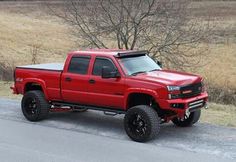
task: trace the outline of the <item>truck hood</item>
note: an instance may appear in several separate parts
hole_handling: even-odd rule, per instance
[[[196,83],[201,81],[202,78],[200,76],[187,73],[174,71],[168,70],[160,70],[151,72],[143,73],[139,74],[135,76],[134,75],[135,79],[139,79],[143,81],[147,81],[159,83],[166,85],[166,86],[171,85],[176,85],[180,86],[185,85]]]

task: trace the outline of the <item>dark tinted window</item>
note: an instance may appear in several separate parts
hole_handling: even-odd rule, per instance
[[[132,75],[133,73],[142,72],[148,72],[154,70],[161,70],[161,68],[148,56],[147,55],[143,56],[131,57],[121,58],[120,61],[128,75]]]
[[[113,71],[117,70],[112,61],[108,59],[102,58],[96,58],[93,69],[93,75],[97,75],[101,76],[102,74],[102,67],[105,66],[109,67]]]
[[[89,65],[90,58],[88,57],[73,57],[71,60],[69,67],[68,72],[80,74],[87,74]]]

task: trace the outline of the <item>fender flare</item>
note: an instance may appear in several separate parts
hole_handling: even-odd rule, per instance
[[[150,89],[140,88],[130,88],[130,90],[129,88],[125,94],[124,99],[124,107],[126,111],[128,107],[128,101],[129,95],[133,93],[137,93],[146,94],[151,96],[156,100],[154,101],[158,102],[159,95],[158,94],[156,91]]]
[[[41,80],[42,79],[32,78],[26,78],[28,79],[24,79],[23,84],[23,95],[25,92],[25,88],[28,83],[35,83],[39,84],[42,88],[43,92],[45,96],[45,99],[48,99],[48,93],[47,95],[46,85],[45,81]]]

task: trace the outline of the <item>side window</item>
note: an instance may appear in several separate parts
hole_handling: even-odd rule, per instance
[[[111,60],[104,58],[96,58],[94,65],[92,74],[94,75],[101,76],[102,74],[102,67],[105,66],[109,67],[112,71],[118,70],[117,69]]]
[[[68,70],[68,72],[80,74],[87,74],[88,72],[88,70],[90,59],[89,57],[73,57],[71,60]]]

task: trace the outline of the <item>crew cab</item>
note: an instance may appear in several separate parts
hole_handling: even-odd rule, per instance
[[[127,134],[133,141],[144,142],[150,140],[156,137],[160,130],[160,124],[172,121],[175,125],[183,127],[191,126],[199,120],[201,113],[201,108],[206,107],[208,96],[204,86],[202,77],[187,73],[168,70],[164,70],[153,60],[148,55],[148,51],[118,50],[99,50],[77,51],[69,53],[64,64],[55,63],[20,66],[16,67],[14,74],[15,82],[12,87],[13,93],[23,95],[21,106],[24,116],[30,121],[39,121],[48,117],[50,111],[65,109],[83,111],[90,109],[104,111],[104,114],[109,115],[124,114],[124,127]]]

